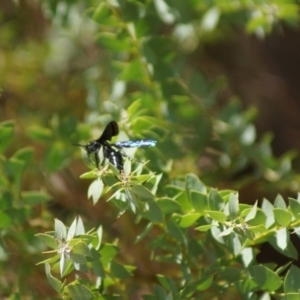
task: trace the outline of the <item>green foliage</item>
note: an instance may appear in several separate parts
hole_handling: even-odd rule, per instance
[[[218,105],[218,94],[224,84],[222,80],[210,83],[202,72],[187,62],[192,52],[203,44],[229,38],[232,28],[238,26],[250,33],[262,37],[285,22],[294,26],[298,21],[298,5],[291,1],[272,1],[268,3],[257,1],[137,1],[44,1],[44,7],[57,30],[65,30],[68,47],[59,47],[59,53],[49,49],[49,57],[39,47],[44,67],[51,76],[60,78],[54,85],[53,91],[61,90],[60,79],[79,68],[78,77],[85,90],[82,94],[74,87],[78,82],[73,78],[70,84],[81,96],[86,93],[86,103],[80,106],[84,122],[71,110],[78,106],[71,103],[62,111],[47,109],[63,98],[44,95],[46,110],[40,115],[29,114],[24,108],[24,120],[0,122],[0,257],[2,274],[9,268],[18,280],[12,289],[6,277],[0,292],[0,297],[15,299],[32,296],[29,283],[40,277],[40,265],[44,265],[45,276],[54,293],[64,299],[132,299],[142,294],[143,299],[163,300],[232,298],[251,299],[299,299],[299,268],[292,262],[298,260],[298,251],[291,239],[300,236],[300,197],[286,199],[279,194],[272,202],[266,199],[245,204],[238,194],[240,189],[254,182],[259,182],[262,190],[274,193],[299,191],[299,172],[293,168],[292,161],[296,155],[292,150],[278,158],[272,154],[270,133],[258,139],[253,122],[258,112],[253,108],[243,109],[237,99],[230,99],[221,109]],[[110,120],[116,120],[121,128],[116,140],[152,138],[158,141],[157,147],[149,149],[125,149],[123,173],[102,159],[99,169],[81,152],[85,167],[79,158],[80,150],[71,144],[97,139]],[[40,65],[39,60],[29,50],[26,55],[21,44],[17,50],[6,54],[15,70],[14,75],[28,93],[44,79],[37,80],[35,67],[31,72],[31,66]],[[277,262],[263,263],[257,258],[262,243],[267,243],[290,262],[281,266]],[[96,47],[89,39],[90,35],[101,51],[99,58],[81,66]],[[200,171],[196,162],[200,154],[212,161],[209,168]],[[27,72],[23,81],[18,62],[24,55]],[[75,10],[80,9],[84,34],[80,35]],[[77,66],[72,60],[77,52],[86,53]],[[59,38],[48,37],[49,48],[59,45]],[[81,182],[87,199],[79,204]],[[104,214],[92,218],[93,210]],[[209,148],[217,150],[212,155],[205,152]],[[41,86],[36,95],[46,94]],[[127,222],[116,226],[123,218],[128,218]],[[37,45],[29,44],[26,49],[34,49]],[[8,85],[14,87],[13,80],[7,79]],[[14,262],[15,252],[21,257]],[[152,279],[140,283],[142,277]],[[142,259],[135,258],[140,250]],[[61,203],[63,198],[67,198],[70,202]],[[253,169],[249,172],[243,172],[249,167]],[[54,60],[63,57],[62,61]]]
[[[160,234],[149,244],[153,260],[178,266],[177,274],[182,280],[177,281],[163,274],[158,277],[162,287],[157,286],[153,297],[170,297],[170,299],[185,299],[189,297],[200,297],[208,298],[210,294],[227,293],[232,283],[240,295],[248,299],[247,295],[261,293],[278,298],[286,297],[292,292],[292,288],[287,282],[297,281],[298,268],[292,265],[289,272],[282,276],[282,269],[258,264],[256,260],[256,246],[265,241],[269,242],[273,247],[284,255],[297,260],[298,255],[289,237],[289,232],[293,230],[296,235],[300,220],[299,215],[295,216],[290,212],[296,203],[300,203],[299,199],[290,199],[291,205],[287,206],[282,215],[278,214],[279,206],[286,205],[282,198],[278,196],[273,206],[258,208],[256,203],[253,207],[239,203],[238,194],[230,191],[219,191],[207,188],[195,175],[191,174],[181,181],[182,189],[168,187],[168,194],[180,193],[181,197],[167,195],[171,198],[155,198],[153,202],[147,201],[148,215],[140,205],[135,206],[135,212],[142,217],[150,220],[144,231],[137,238],[137,242],[146,237],[154,227],[162,229]],[[114,284],[118,285],[119,280],[124,280],[130,276],[134,266],[125,266],[114,260],[119,250],[113,245],[101,244],[101,234],[92,231],[85,233],[81,219],[75,219],[68,231],[60,221],[55,220],[55,232],[50,235],[38,234],[39,238],[53,249],[54,239],[58,241],[56,247],[57,254],[43,262],[53,264],[53,270],[60,268],[61,276],[68,274],[74,269],[86,272],[90,271],[99,277],[103,289]],[[68,285],[57,281],[50,273],[49,267],[47,267],[47,275],[51,285],[62,294],[66,293],[72,299],[77,299],[86,287],[78,280]],[[201,212],[197,212],[198,206],[197,199],[201,202],[204,194],[210,200]],[[89,292],[97,287],[94,282],[86,282]],[[198,192],[199,198],[194,195],[192,203],[189,197],[192,191]],[[184,197],[190,203],[188,207],[181,202]],[[99,292],[93,292],[93,297],[100,296]],[[123,207],[124,210],[130,210],[130,207]],[[268,220],[273,214],[272,223]],[[275,215],[280,216],[279,223]],[[195,234],[198,230],[202,235]],[[155,218],[149,217],[152,213]],[[191,235],[187,232],[196,232]],[[86,298],[90,295],[87,291]]]

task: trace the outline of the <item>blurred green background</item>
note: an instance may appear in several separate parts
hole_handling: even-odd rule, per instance
[[[299,5],[297,1],[219,1],[189,0],[73,1],[1,0],[0,5],[0,121],[14,120],[14,138],[3,154],[5,158],[11,157],[19,148],[32,147],[33,157],[20,182],[20,191],[41,191],[50,195],[50,201],[31,210],[26,221],[3,231],[4,244],[10,251],[10,259],[3,255],[1,264],[3,296],[19,287],[26,295],[29,286],[33,286],[38,300],[54,293],[44,281],[44,270],[33,265],[43,258],[30,255],[38,252],[32,235],[52,228],[54,216],[66,222],[79,214],[93,227],[102,224],[109,241],[122,237],[122,258],[138,265],[139,282],[131,283],[139,286],[139,293],[146,292],[154,273],[159,273],[161,266],[145,258],[145,243],[133,248],[131,242],[144,224],[129,226],[132,216],[125,214],[117,220],[118,210],[101,200],[95,207],[86,195],[89,182],[79,179],[79,175],[86,171],[80,152],[72,143],[90,140],[99,136],[107,123],[113,119],[119,122],[122,132],[130,138],[152,138],[158,140],[157,148],[140,152],[140,157],[150,158],[149,169],[163,174],[162,185],[176,177],[192,172],[198,174],[204,183],[215,187],[237,189],[243,202],[252,204],[263,197],[273,197],[278,193],[295,196],[299,189],[299,159],[297,153],[300,148],[299,130],[300,92],[300,54]],[[137,109],[125,111],[136,100]],[[3,180],[2,198],[6,198]],[[20,243],[24,246],[24,251],[19,250]],[[19,229],[24,233],[17,237]]]

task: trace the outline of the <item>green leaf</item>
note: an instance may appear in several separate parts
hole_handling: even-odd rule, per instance
[[[190,284],[186,284],[184,288],[182,289],[180,293],[181,297],[180,299],[194,299],[194,297],[190,298],[189,296],[193,294],[197,291],[203,291],[208,289],[213,283],[213,279],[215,278],[211,275],[207,276],[201,276],[201,279],[197,280]]]
[[[95,249],[98,250],[100,248],[102,240],[103,233],[103,229],[102,226],[98,226],[100,227],[98,228],[96,234],[97,232],[97,244],[95,245],[93,244]]]
[[[138,203],[135,195],[132,191],[131,188],[126,188],[125,191],[126,198],[128,201],[130,205],[131,210],[135,213],[136,213],[136,208],[138,207]]]
[[[129,63],[125,64],[122,69],[123,69],[120,75],[120,80],[122,80],[128,82],[132,81],[135,82],[145,83],[146,81],[146,72],[145,68],[139,60],[134,60]]]
[[[252,241],[254,241],[255,237],[255,234],[253,230],[249,230],[249,228],[247,227],[245,228],[243,228],[241,232],[236,231],[236,228],[235,231],[242,236],[247,238]]]
[[[24,166],[24,169],[28,166],[32,159],[33,155],[33,149],[31,147],[27,147],[20,149],[14,153],[13,157],[18,160],[22,161]]]
[[[299,300],[299,292],[295,292],[293,293],[288,293],[284,295],[281,299],[284,300]]]
[[[218,270],[218,274],[228,282],[233,283],[237,281],[241,278],[242,274],[241,270],[231,267],[221,267],[219,271]]]
[[[181,218],[179,223],[180,227],[185,228],[189,227],[195,223],[201,216],[203,214],[198,213],[195,213],[191,214],[185,215]]]
[[[165,276],[161,274],[157,274],[157,276],[156,276],[160,284],[167,290],[171,290],[171,291],[175,296],[178,293],[177,288],[175,283],[172,279]]]
[[[211,189],[209,194],[209,198],[208,200],[210,207],[211,210],[217,210],[215,211],[223,210],[224,206],[225,206],[225,202],[218,192],[216,190],[212,189]]]
[[[206,11],[202,18],[201,25],[201,29],[204,31],[211,31],[215,29],[219,21],[220,15],[221,17],[221,12],[218,6],[212,6],[210,9],[206,10]]]
[[[252,208],[249,212],[245,218],[245,222],[247,222],[255,218],[257,211],[257,204],[258,202],[256,201]]]
[[[55,237],[61,240],[66,239],[67,235],[67,231],[65,226],[60,220],[56,219],[54,219],[55,223],[54,225],[55,231]]]
[[[256,130],[254,125],[252,124],[248,124],[250,125],[247,125],[240,137],[240,141],[242,145],[244,145],[248,146],[254,143],[256,138]]]
[[[98,178],[98,176],[95,172],[94,170],[87,172],[80,175],[80,178],[83,179],[93,179]]]
[[[231,219],[231,220],[235,220],[238,216],[239,208],[239,204],[238,197],[237,193],[231,193],[229,199],[228,203],[229,215]]]
[[[45,264],[45,270],[48,281],[50,284],[55,290],[57,292],[60,294],[62,289],[63,285],[58,279],[52,276],[50,271],[51,269],[50,270],[50,266],[49,264]]]
[[[268,240],[272,246],[273,247],[279,252],[284,255],[293,259],[296,260],[298,259],[298,251],[290,241],[289,235],[289,231],[285,228],[282,228],[276,232],[276,235],[274,236],[269,237]]]
[[[127,158],[126,158],[123,166],[124,168],[124,173],[127,177],[128,176],[131,174],[131,161]]]
[[[80,216],[77,217],[76,231],[76,235],[83,235],[85,234],[85,230],[83,222]]]
[[[144,131],[148,131],[149,129],[149,128],[153,127],[154,123],[154,120],[148,117],[142,116],[136,116],[131,122],[131,129],[135,132],[139,133]]]
[[[143,10],[141,10],[141,6],[139,1],[124,1],[122,7],[122,19],[129,23],[130,22],[135,20],[140,19],[141,15],[140,15]]]
[[[282,228],[282,229],[277,230],[276,235],[276,243],[278,247],[282,250],[286,249],[287,246],[289,241],[289,234],[286,228]]]
[[[274,208],[273,212],[274,212],[275,219],[278,223],[280,225],[286,227],[291,223],[292,217],[292,213],[285,209],[278,208]]]
[[[72,262],[76,264],[80,264],[85,265],[87,264],[87,260],[85,256],[81,254],[75,253],[73,253],[73,250],[70,254],[69,252],[69,257]],[[78,267],[75,268],[78,269]]]
[[[261,207],[267,218],[266,221],[266,228],[268,228],[274,224],[275,223],[275,219],[273,211],[274,207],[273,206],[267,199],[263,199],[262,206],[263,207]]]
[[[0,211],[0,228],[3,229],[10,227],[12,224],[12,218],[4,212]]]
[[[34,191],[29,191],[27,192],[22,192],[21,194],[22,200],[25,205],[35,205],[48,202],[51,198],[49,195],[42,192]]]
[[[13,157],[8,160],[4,159],[2,161],[3,170],[5,173],[6,177],[10,178],[9,179],[18,181],[20,178],[23,172],[24,168],[24,162]]]
[[[197,191],[191,190],[190,193],[190,199],[193,206],[196,211],[202,214],[204,214],[204,211],[209,209],[208,199],[207,195]]]
[[[144,209],[142,213],[141,211],[141,214],[143,217],[148,219],[154,222],[160,223],[163,222],[163,215],[158,204],[154,201],[148,201],[146,204]]]
[[[255,281],[254,278],[247,278],[234,283],[234,284],[238,291],[242,294],[247,294],[256,291],[258,285]]]
[[[166,224],[166,228],[168,233],[177,240],[184,244],[186,244],[186,237],[180,228],[173,220],[169,220]]]
[[[167,215],[167,214],[175,212],[179,212],[182,210],[181,206],[177,202],[170,198],[162,198],[157,200],[157,204],[159,205],[160,209],[163,214],[163,215]]]
[[[197,290],[202,291],[203,291],[209,288],[212,284],[214,279],[213,276],[206,276],[202,278],[196,283],[197,285]]]
[[[12,191],[4,190],[3,187],[8,183],[3,182],[2,184],[1,180],[2,176],[0,174],[0,186],[2,186],[0,194],[0,210],[4,210],[9,209],[12,207],[15,200],[14,199],[14,195],[13,197]]]
[[[229,227],[223,231],[219,234],[219,237],[225,236],[231,234],[233,231],[233,227]]]
[[[243,262],[245,267],[248,268],[252,262],[253,262],[255,258],[255,254],[253,248],[250,247],[242,249],[241,254],[241,258]]]
[[[217,195],[213,195],[214,197],[218,196],[220,197],[217,202],[223,202],[227,203],[229,200],[229,198],[232,193],[236,193],[236,191],[232,190],[221,190],[217,192]],[[216,190],[212,189],[211,192],[212,190],[215,194],[216,192]]]
[[[283,19],[287,22],[291,24],[291,25],[296,24],[296,23],[298,20],[298,16],[297,12],[299,7],[297,4],[286,2],[288,3],[280,3],[280,7],[278,12],[278,16]]]
[[[88,189],[88,198],[92,197],[93,203],[96,204],[100,198],[101,195],[103,191],[104,186],[103,181],[99,178],[95,179],[90,185]]]
[[[223,237],[221,235],[220,237],[221,231],[221,230],[219,226],[212,226],[210,231],[214,239],[220,243],[221,244],[225,244],[225,241]]]
[[[57,249],[58,248],[58,244],[56,240],[53,236],[45,234],[40,233],[38,234],[34,235],[38,238],[49,247],[53,249]]]
[[[50,258],[37,263],[37,265],[44,264],[51,264],[56,263],[60,260],[61,256],[62,255],[56,254]]]
[[[300,204],[297,200],[293,199],[290,198],[289,201],[289,205],[292,213],[297,220],[300,218]]]
[[[268,231],[264,225],[256,225],[254,226],[247,226],[247,230],[252,231],[250,232],[261,234],[265,234],[269,233],[269,229]]]
[[[143,41],[142,48],[142,54],[145,59],[150,63],[154,65],[158,66],[163,63],[162,69],[166,66],[170,67],[170,64],[165,64],[171,61],[173,55],[172,51],[174,46],[175,46],[173,40],[169,37],[165,35],[149,35],[148,38]]]
[[[52,136],[52,132],[50,129],[38,126],[34,125],[36,126],[32,126],[27,129],[27,135],[33,139],[34,140],[40,142],[44,142],[49,143],[50,140],[51,142]]]
[[[195,228],[195,230],[196,230],[200,231],[205,232],[209,230],[214,226],[216,225],[210,224],[206,225],[203,225]]]
[[[65,167],[68,163],[70,159],[69,155],[64,144],[58,141],[48,145],[51,145],[46,154],[45,165],[47,172],[52,173],[56,171]]]
[[[167,296],[167,295],[164,289],[161,287],[157,285],[155,285],[155,299],[158,300],[166,300]]]
[[[5,212],[11,219],[15,225],[20,225],[28,220],[32,214],[32,210],[29,207],[25,206],[27,207],[13,208],[7,209]]]
[[[111,11],[107,4],[108,3],[102,2],[95,10],[93,15],[92,18],[95,21],[99,23],[102,23],[102,21],[110,17]]]
[[[87,258],[92,267],[93,271],[95,275],[101,277],[101,278],[105,278],[106,277],[104,268],[101,261],[100,260],[100,256],[98,252],[92,246],[91,251],[91,253],[93,258],[91,260],[89,257]]]
[[[155,198],[154,197],[154,196],[147,188],[142,185],[133,185],[131,188],[131,189],[134,193],[142,198],[151,199]]]
[[[284,292],[287,293],[292,293],[294,292],[299,294],[300,286],[300,280],[299,282],[300,274],[300,269],[297,267],[293,265],[292,265],[287,273],[287,274],[284,279]]]
[[[93,14],[92,19],[98,23],[105,25],[118,25],[120,21],[112,13],[111,9],[106,2],[102,2],[96,9]]]
[[[185,212],[193,211],[194,210],[192,204],[191,204],[187,195],[187,193],[183,192],[181,193],[175,197],[174,198],[175,201],[179,203],[182,208]]]
[[[101,33],[97,35],[96,40],[99,44],[110,50],[115,51],[123,51],[130,50],[132,46],[131,44],[128,36],[123,36],[108,32],[101,32]]]
[[[163,62],[159,61],[161,62],[155,63],[153,65],[154,72],[153,75],[153,79],[157,81],[165,81],[169,78],[174,78],[176,75],[176,73],[174,69],[170,64],[171,63],[166,63],[162,61]],[[157,59],[152,59],[155,60]]]
[[[72,223],[70,227],[69,228],[67,235],[67,239],[68,241],[74,238],[72,237],[75,237],[76,233],[77,222],[77,218],[75,218]]]
[[[78,271],[80,267],[84,265],[77,264],[70,260],[66,260],[65,256],[61,256],[60,259],[60,263],[59,261],[60,267],[61,277],[65,277],[66,276],[75,270],[74,269],[75,266],[79,268],[77,268]],[[86,266],[85,264],[84,266]],[[85,272],[87,272],[86,270]]]
[[[249,33],[252,33],[256,31],[257,30],[262,30],[267,31],[270,27],[271,29],[271,25],[270,23],[266,17],[260,14],[257,15],[248,21],[246,28]]]
[[[242,246],[241,242],[239,238],[239,235],[234,232],[232,232],[229,236],[229,243],[228,245],[231,250],[234,254],[235,256],[239,255],[242,250]]]
[[[94,298],[94,296],[92,292],[84,285],[80,284],[73,284],[73,283],[68,286],[67,287],[68,292],[71,300],[90,300]]]
[[[71,264],[72,263],[69,259],[68,261],[65,255],[60,255],[59,264],[58,262],[60,274],[61,277],[66,276],[63,274],[68,274],[70,272]],[[73,266],[72,267],[73,269]]]
[[[276,208],[287,209],[286,203],[285,202],[282,196],[281,195],[277,195],[277,196],[274,202],[274,207]]]
[[[102,244],[100,248],[100,250],[101,260],[104,267],[106,267],[114,257],[115,257],[118,252],[118,248],[115,246],[111,244]]]
[[[206,190],[207,191],[206,187],[199,179],[195,174],[188,174],[186,178],[186,191],[189,197],[192,190],[195,191],[200,192],[206,194]]]
[[[6,148],[10,142],[13,136],[14,132],[14,123],[10,121],[8,121],[0,123],[0,142],[1,140],[0,147],[0,153],[2,153]]]
[[[80,243],[76,243],[76,245],[72,248],[72,252],[78,254],[80,254],[84,256],[90,256],[91,258],[91,254],[90,249],[87,245],[87,244],[83,242],[78,242]]]
[[[137,100],[136,100],[130,104],[130,105],[127,109],[127,113],[129,116],[129,118],[134,116],[139,112],[141,105],[141,100],[139,99]]]
[[[282,284],[282,282],[278,274],[277,274],[271,270],[264,266],[254,266],[249,268],[249,271],[253,280],[254,280],[261,289],[272,292],[276,291]]]
[[[227,217],[223,212],[219,211],[206,211],[206,214],[214,220],[222,223],[226,221]]]
[[[124,279],[131,277],[131,273],[122,265],[114,261],[112,261],[110,265],[110,269],[111,273],[112,276],[117,278]]]
[[[279,274],[281,274],[285,272],[286,274],[286,272],[290,267],[292,265],[292,261],[289,262],[284,265],[282,265],[276,269],[276,273]]]

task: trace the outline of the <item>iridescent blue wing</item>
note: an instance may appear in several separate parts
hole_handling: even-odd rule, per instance
[[[146,139],[142,140],[128,140],[130,141],[117,142],[111,145],[118,147],[116,148],[127,148],[144,147],[152,147],[156,145],[157,141],[149,139]]]

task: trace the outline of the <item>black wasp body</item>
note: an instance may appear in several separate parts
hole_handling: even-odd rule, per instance
[[[128,141],[113,143],[109,143],[112,137],[118,135],[119,131],[118,125],[116,121],[111,121],[106,127],[103,132],[101,136],[96,140],[94,140],[85,145],[77,144],[73,144],[83,147],[86,151],[89,158],[93,153],[94,157],[96,166],[98,168],[100,163],[99,152],[102,147],[103,151],[103,156],[113,165],[120,171],[124,170],[123,169],[123,157],[125,154],[120,150],[123,148],[146,147],[151,147],[156,145],[156,141],[148,139],[142,140]]]

